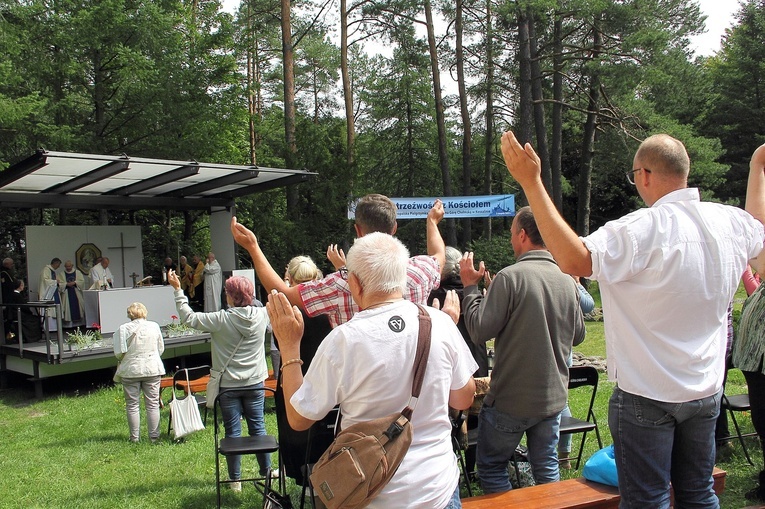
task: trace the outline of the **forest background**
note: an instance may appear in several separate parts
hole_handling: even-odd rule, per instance
[[[742,0],[717,53],[695,57],[689,41],[704,30],[704,18],[695,0],[246,0],[231,14],[216,0],[0,0],[0,171],[42,147],[52,150],[307,169],[319,174],[312,182],[237,199],[237,217],[256,232],[274,267],[281,267],[296,254],[308,254],[328,270],[324,254],[330,242],[348,247],[355,234],[345,212],[349,200],[373,191],[396,197],[471,195],[518,193],[516,202],[525,203],[519,187],[506,171],[499,150],[499,135],[509,128],[534,145],[542,159],[544,184],[570,224],[583,235],[643,204],[625,177],[640,139],[657,132],[666,132],[685,142],[693,164],[688,185],[701,187],[703,198],[740,206],[744,195],[750,154],[765,138],[765,0]],[[146,274],[158,273],[163,257],[206,252],[209,248],[208,216],[206,212],[30,209],[4,209],[0,230],[0,257],[12,256],[20,273],[25,273],[24,225],[141,224]],[[473,251],[495,271],[511,262],[506,219],[445,219],[441,229],[447,244]],[[414,253],[426,252],[423,221],[401,221],[398,235]],[[458,84],[456,92],[443,91],[441,73],[449,73]],[[378,55],[364,49],[372,42],[389,50]],[[251,266],[242,251],[241,267]]]

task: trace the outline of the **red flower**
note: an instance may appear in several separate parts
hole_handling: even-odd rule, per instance
[[[97,323],[93,323],[92,325],[91,323],[91,328],[93,328],[99,330],[101,329],[101,326]]]
[[[175,315],[171,315],[171,319],[173,320],[177,320],[178,318],[179,317]]]

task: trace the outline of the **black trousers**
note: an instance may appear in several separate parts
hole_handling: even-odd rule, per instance
[[[760,372],[751,372],[741,370],[747,382],[749,398],[751,407],[751,414],[754,427],[760,439],[761,446],[765,437],[765,375]],[[763,456],[765,458],[765,452]]]

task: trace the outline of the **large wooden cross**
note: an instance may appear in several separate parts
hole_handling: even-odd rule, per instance
[[[125,249],[130,249],[138,247],[136,246],[125,246],[124,239],[124,232],[120,232],[120,246],[109,246],[108,249],[120,249],[121,259],[121,263],[123,280],[123,285],[125,285],[127,280],[125,262]]]

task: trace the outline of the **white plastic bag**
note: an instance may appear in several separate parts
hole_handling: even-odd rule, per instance
[[[197,401],[193,394],[188,394],[184,399],[177,399],[175,395],[175,389],[173,389],[173,396],[170,405],[172,424],[175,439],[179,439],[197,431],[204,429],[204,425],[202,421]],[[190,385],[187,378],[187,387],[190,387]]]

